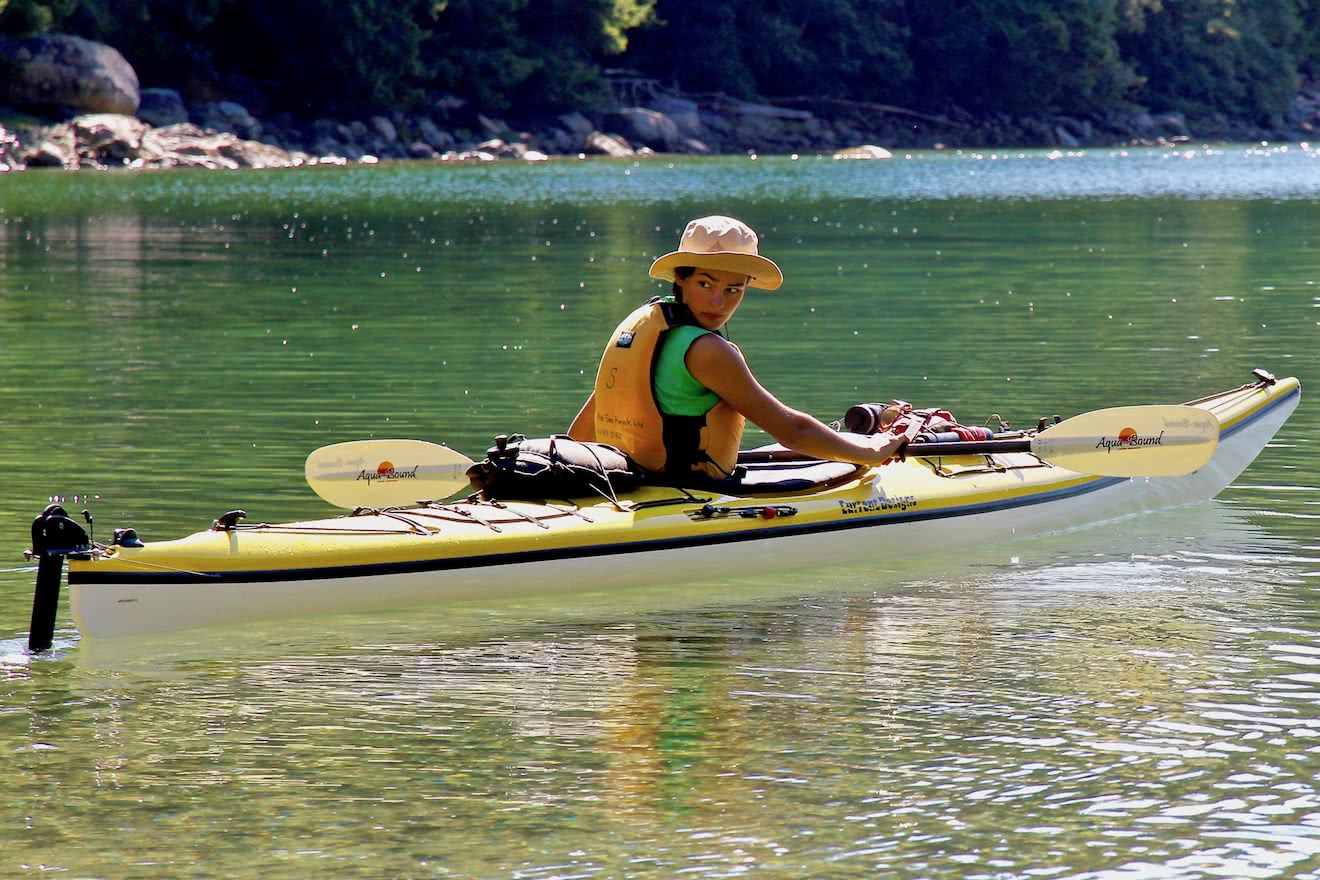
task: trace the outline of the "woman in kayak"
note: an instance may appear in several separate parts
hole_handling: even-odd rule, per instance
[[[812,416],[785,405],[756,380],[739,350],[720,333],[740,304],[747,287],[775,291],[784,280],[778,265],[758,253],[758,237],[746,224],[725,216],[708,216],[688,223],[677,249],[653,261],[650,277],[673,282],[673,297],[654,299],[630,314],[613,333],[603,355],[593,391],[568,431],[578,441],[596,441],[616,446],[648,470],[679,478],[692,474],[722,478],[733,474],[745,419],[751,421],[784,446],[807,456],[870,465],[883,463],[896,453],[906,438],[886,433],[870,436],[840,434]]]

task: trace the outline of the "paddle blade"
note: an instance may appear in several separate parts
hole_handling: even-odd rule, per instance
[[[416,440],[394,439],[343,442],[316,449],[307,457],[305,469],[306,478],[313,491],[332,505],[348,509],[360,507],[380,508],[409,505],[421,500],[446,498],[470,484],[465,471],[474,463],[467,456],[442,445]]]
[[[1032,451],[1041,458],[1079,473],[1129,477],[1175,476],[1190,473],[1205,465],[1214,454],[1219,438],[1219,421],[1212,413],[1197,407],[1182,405],[1153,405],[1108,408],[1079,415],[1048,428],[1031,440]]]

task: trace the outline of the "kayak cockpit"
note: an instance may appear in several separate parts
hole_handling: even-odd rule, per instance
[[[756,460],[753,452],[741,455],[735,476],[724,479],[690,479],[684,481],[683,487],[692,491],[716,493],[721,495],[757,497],[805,494],[833,489],[858,479],[869,469],[865,466],[844,462],[814,459],[779,461]]]

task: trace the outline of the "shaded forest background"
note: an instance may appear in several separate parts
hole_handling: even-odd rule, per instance
[[[875,102],[936,112],[1093,114],[1178,111],[1192,117],[1237,119],[1264,126],[1277,125],[1302,80],[1314,76],[1320,53],[1320,0],[720,0],[300,0],[0,0],[0,33],[17,35],[56,30],[115,46],[137,70],[142,85],[176,88],[190,101],[239,99],[257,112],[285,112],[302,117],[354,114],[374,109],[421,110],[442,97],[462,99],[470,107],[519,119],[606,105],[610,99],[608,71],[625,70],[686,94],[715,94],[768,103]]]

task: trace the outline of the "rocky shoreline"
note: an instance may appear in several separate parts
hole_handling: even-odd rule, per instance
[[[794,100],[795,107],[750,103],[719,94],[677,95],[652,88],[628,93],[629,103],[609,110],[575,112],[514,124],[475,111],[453,98],[439,97],[425,113],[384,112],[353,120],[321,119],[297,120],[286,114],[260,120],[239,102],[227,101],[187,104],[177,91],[164,88],[139,89],[132,69],[113,49],[73,37],[55,36],[8,43],[0,49],[25,62],[26,81],[15,76],[0,99],[19,107],[60,108],[62,119],[0,114],[0,172],[37,168],[271,168],[393,160],[480,162],[500,160],[545,161],[552,157],[822,153],[844,158],[885,158],[893,148],[1074,148],[1212,142],[1308,142],[1320,126],[1320,83],[1300,88],[1286,117],[1268,128],[1221,119],[1189,120],[1182,114],[976,116],[956,109],[937,114],[884,105]]]

